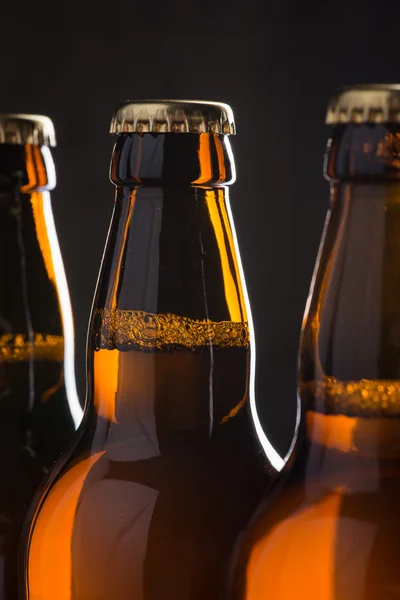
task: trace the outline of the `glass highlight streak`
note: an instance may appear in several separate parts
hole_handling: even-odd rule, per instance
[[[72,600],[72,563],[71,546],[76,514],[82,489],[93,465],[105,454],[103,450],[77,464],[59,480],[46,497],[46,503],[44,508],[38,515],[35,525],[36,531],[41,533],[34,537],[30,548],[29,561],[27,566],[30,580],[30,587],[28,596],[30,600],[39,600],[43,598],[49,598],[53,596],[53,590],[57,589],[57,600]],[[47,560],[43,561],[43,555],[47,556]]]
[[[333,549],[337,541],[337,520],[342,500],[341,490],[337,489],[328,494],[314,505],[301,507],[291,518],[272,529],[268,536],[264,537],[256,544],[251,553],[247,575],[247,587],[246,600],[258,600],[262,598],[289,600],[308,600],[314,597],[316,589],[320,600],[336,600],[333,583],[335,570]]]
[[[268,439],[262,427],[257,411],[255,396],[255,381],[256,359],[256,353],[255,334],[250,305],[246,284],[239,249],[236,233],[234,226],[234,222],[229,200],[229,192],[227,187],[225,191],[226,207],[231,225],[231,230],[233,242],[236,254],[238,267],[242,284],[242,288],[247,315],[247,319],[250,335],[251,344],[250,355],[250,371],[249,392],[250,408],[257,436],[262,447],[268,459],[272,465],[277,471],[281,471],[284,466],[288,456],[283,459],[274,448]],[[296,424],[296,430],[295,435],[297,438],[298,430],[298,420]]]
[[[68,288],[53,217],[49,191],[42,192],[43,198],[43,212],[52,253],[54,270],[57,283],[57,289],[63,322],[64,336],[64,367],[65,381],[67,392],[67,397],[72,417],[76,428],[78,428],[83,415],[83,411],[80,404],[76,388],[74,358],[74,334],[73,317]]]

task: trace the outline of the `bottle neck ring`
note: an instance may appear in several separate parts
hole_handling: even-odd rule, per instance
[[[235,179],[235,166],[228,136],[216,134],[179,134],[175,133],[159,134],[135,134],[119,134],[114,148],[110,170],[110,179],[117,187],[145,185],[168,187],[175,186],[205,186],[212,187],[232,184]]]

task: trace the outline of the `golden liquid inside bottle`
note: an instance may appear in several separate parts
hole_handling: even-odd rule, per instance
[[[298,465],[287,479],[273,506],[264,504],[248,535],[242,560],[248,566],[234,596],[254,600],[268,597],[286,600],[293,598],[300,600],[362,600],[395,599],[400,592],[400,577],[398,567],[398,542],[400,535],[400,525],[396,517],[400,500],[400,422],[398,417],[349,416],[341,414],[323,414],[308,410],[305,416],[311,449],[306,461],[298,456]],[[344,393],[339,401],[347,401]]]
[[[158,315],[135,311],[100,309],[94,313],[94,406],[107,431],[105,444],[94,436],[82,441],[73,458],[56,477],[34,524],[35,534],[31,542],[28,569],[30,600],[52,599],[56,589],[58,600],[82,600],[88,598],[192,598],[216,597],[216,590],[222,589],[232,547],[255,507],[264,484],[255,458],[258,454],[247,403],[249,336],[247,323],[199,321],[172,314]]]
[[[30,358],[40,361],[53,361],[62,362],[64,355],[64,341],[62,336],[50,334],[36,334],[33,335],[33,342],[30,341],[25,334],[4,334],[0,336],[0,361],[7,363],[29,362]]]
[[[60,398],[63,394],[64,376],[63,364],[64,350],[63,336],[35,334],[33,344],[23,335],[4,334],[0,339],[0,538],[0,567],[5,574],[4,585],[4,592],[11,598],[16,585],[17,571],[17,553],[21,530],[27,507],[39,484],[53,464],[54,456],[49,453],[49,439],[52,452],[56,452],[60,444],[65,443],[64,438],[59,439],[53,438],[51,431],[62,425],[63,413],[59,410]],[[30,407],[31,397],[35,398],[34,406]]]

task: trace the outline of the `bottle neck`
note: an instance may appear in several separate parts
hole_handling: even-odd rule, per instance
[[[357,182],[398,181],[400,177],[400,125],[391,123],[373,124],[349,124],[337,125],[329,142],[325,162],[325,174],[328,180],[336,182]]]
[[[400,449],[396,440],[397,420],[400,416],[400,310],[398,300],[400,277],[400,183],[394,162],[382,148],[383,143],[387,144],[393,134],[378,126],[350,126],[340,129],[338,137],[334,137],[328,154],[326,172],[331,181],[331,202],[306,311],[301,342],[299,388],[306,415],[308,440],[318,448],[369,459],[388,460],[400,458]]]
[[[76,425],[82,415],[76,391],[74,369],[74,339],[72,314],[67,285],[53,218],[49,191],[55,184],[54,165],[48,148],[30,145],[22,146],[0,143],[0,243],[1,247],[0,276],[2,283],[0,297],[0,354],[5,363],[25,363],[31,366],[35,361],[64,363],[64,377],[71,409],[75,416]],[[33,381],[29,392],[34,395]],[[35,373],[30,366],[31,377]]]
[[[372,183],[344,183],[332,184],[332,198],[311,293],[309,310],[306,314],[306,323],[302,348],[312,359],[308,367],[312,375],[333,377],[341,381],[354,381],[354,390],[359,390],[360,398],[353,397],[354,406],[344,405],[345,410],[357,414],[360,408],[373,411],[372,399],[374,382],[378,380],[389,380],[394,384],[400,377],[400,358],[398,334],[400,319],[400,309],[397,303],[397,293],[399,281],[400,248],[398,237],[400,230],[400,182]],[[400,415],[400,396],[395,395],[388,410]],[[337,403],[337,389],[332,387],[332,393]],[[366,380],[370,380],[372,388],[368,391]],[[380,404],[376,407],[380,414],[383,408]],[[304,366],[303,375],[308,370]]]
[[[117,189],[115,206],[97,294],[96,310],[127,310],[157,314],[175,314],[195,320],[246,322],[247,318],[230,220],[228,213],[229,208],[226,189],[188,187],[166,188],[146,186],[135,188],[125,187]]]
[[[59,252],[55,232],[49,193],[49,189],[54,185],[54,167],[50,153],[46,154],[46,148],[30,145],[21,146],[8,144],[0,144],[0,212],[1,242],[3,246],[2,256],[8,256],[1,264],[1,281],[10,283],[1,287],[3,291],[0,297],[3,335],[28,336],[30,344],[36,336],[50,335],[57,346],[56,354],[62,359],[63,349],[63,337],[61,312],[58,299],[59,293],[56,271],[57,263],[54,254]]]
[[[89,386],[89,402],[94,404],[97,414],[111,423],[128,426],[131,434],[139,420],[143,420],[153,427],[155,404],[158,404],[158,418],[178,420],[169,426],[208,437],[213,424],[217,424],[247,397],[249,336],[247,311],[228,209],[227,191],[223,188],[202,188],[186,186],[167,188],[146,186],[135,188],[125,187],[117,190],[114,210],[93,308],[88,348]],[[221,376],[236,381],[236,391],[220,403],[215,400],[211,409],[209,399],[219,395],[211,388],[216,369],[219,373],[225,360]],[[172,397],[181,408],[174,405],[161,417]]]
[[[27,193],[47,191],[53,190],[56,184],[56,179],[54,163],[49,147],[27,144],[23,145],[5,144],[0,144],[0,194]]]
[[[165,315],[170,314],[196,321],[203,321],[248,323],[230,219],[227,186],[233,180],[234,164],[228,138],[222,134],[126,134],[118,136],[111,161],[111,179],[117,187],[115,206],[98,288],[95,310],[130,311]]]
[[[118,136],[115,146],[111,163],[110,174],[111,181],[117,186],[136,185],[160,186],[164,188],[189,185],[194,186],[209,186],[230,185],[235,181],[235,165],[229,140],[229,136],[216,134],[198,134],[182,133],[148,134],[126,134]]]

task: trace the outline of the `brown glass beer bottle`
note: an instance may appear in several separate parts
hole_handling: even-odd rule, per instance
[[[281,468],[282,462],[262,432],[252,393],[253,364],[250,356],[251,332],[247,299],[229,206],[228,187],[236,177],[229,137],[234,131],[232,110],[224,104],[172,101],[126,102],[113,114],[112,131],[117,137],[111,163],[111,179],[116,187],[114,210],[94,302],[88,338],[88,397],[82,432],[71,454],[59,466],[39,502],[27,535],[25,594],[31,600],[189,600],[218,600],[223,592],[231,554],[268,484],[273,467]]]
[[[50,148],[54,143],[54,128],[49,118],[30,115],[0,114],[0,597],[4,600],[17,600],[17,567],[18,545],[26,510],[41,481],[70,442],[81,417],[81,411],[76,392],[74,370],[73,325],[68,290],[52,215],[50,192],[55,186],[55,172]]]
[[[398,512],[400,501],[400,85],[371,85],[345,89],[335,95],[329,107],[327,122],[334,126],[326,157],[325,174],[331,185],[331,202],[305,315],[300,351],[299,388],[303,412],[303,425],[293,457],[293,464],[272,497],[263,504],[244,537],[236,558],[229,596],[233,600],[393,600],[400,596],[400,523]]]

